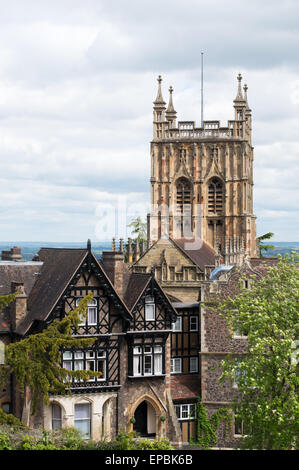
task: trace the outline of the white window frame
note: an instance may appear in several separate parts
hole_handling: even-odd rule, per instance
[[[97,305],[97,301],[94,297],[88,304],[87,311],[87,316],[82,318],[81,317],[81,322],[77,325],[80,326],[90,325],[92,326],[97,325],[98,313]],[[95,308],[95,322],[90,322],[91,311],[94,311]],[[82,299],[83,298],[80,298],[76,299],[76,307],[77,307]]]
[[[76,428],[76,422],[81,421],[88,421],[89,423],[89,433],[86,435],[85,436],[86,439],[90,439],[92,435],[92,420],[91,418],[92,414],[91,403],[76,403],[74,406],[74,425]],[[82,418],[76,419],[76,406],[79,406],[82,405],[88,406],[89,412],[89,417],[87,418]]]
[[[186,403],[182,404],[174,404],[177,418],[179,421],[194,420],[196,419],[196,404],[194,403]],[[183,416],[183,412],[185,414],[186,412],[187,416]],[[179,413],[177,413],[177,410],[179,410]],[[193,410],[193,414],[192,416],[192,411],[190,410]]]
[[[85,351],[85,369],[84,366],[84,351],[79,350],[74,352],[70,351],[63,351],[63,360],[62,364],[64,369],[71,370],[87,370],[98,371],[98,366],[99,362],[103,362],[103,375],[97,378],[97,382],[106,380],[106,350],[97,350],[97,355],[94,350],[89,350]],[[94,382],[96,377],[92,377],[87,381]],[[74,379],[75,383],[79,381],[84,382],[84,379]],[[87,364],[93,364],[93,367],[88,367]],[[74,369],[72,368],[74,364]]]
[[[133,351],[133,375],[136,376],[141,376],[142,374],[142,361],[141,363],[142,357],[142,346],[134,346]]]
[[[181,332],[182,330],[182,318],[181,316],[177,316],[176,322],[172,324],[172,331],[175,332]]]
[[[156,345],[152,344],[148,345],[144,344],[142,345],[135,345],[133,348],[133,376],[157,376],[162,375],[163,361],[163,349],[162,345]],[[149,366],[150,371],[145,372],[145,362],[149,360],[150,357],[150,368]],[[143,375],[142,372],[142,365],[143,367]]]
[[[146,296],[145,299],[145,321],[155,321],[155,300],[153,296]]]
[[[178,374],[182,372],[182,358],[171,358],[171,374]],[[179,364],[179,370],[175,370],[176,368],[176,364]]]
[[[146,346],[144,346],[143,364],[144,370],[144,376],[151,375],[153,375],[153,358],[152,347]],[[150,358],[150,372],[147,372],[145,371],[146,365],[145,366],[146,358]],[[147,352],[145,349],[147,348],[149,348]]]
[[[198,316],[190,316],[189,321],[189,331],[196,332],[198,331]],[[195,328],[191,328],[192,319],[193,321],[194,319],[196,324]]]

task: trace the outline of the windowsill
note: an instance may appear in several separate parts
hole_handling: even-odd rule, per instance
[[[180,422],[188,422],[193,421],[197,418],[193,417],[191,418],[187,417],[189,418],[178,418],[176,419]]]
[[[154,375],[138,375],[128,376],[128,378],[133,379],[143,378],[141,379],[149,378],[162,378],[166,376],[166,374],[158,374]]]

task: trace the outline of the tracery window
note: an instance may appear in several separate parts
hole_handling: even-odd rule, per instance
[[[191,203],[191,185],[189,181],[185,178],[180,178],[177,183],[176,188],[176,202],[178,207],[182,212],[185,205],[190,205]]]
[[[217,178],[213,178],[210,182],[209,184],[208,191],[208,212],[211,214],[218,214],[222,213],[223,209],[223,186],[221,181]]]

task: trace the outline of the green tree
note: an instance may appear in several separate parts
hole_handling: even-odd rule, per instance
[[[131,228],[133,234],[137,235],[134,239],[135,243],[137,240],[139,243],[143,240],[147,240],[147,226],[146,222],[143,222],[141,217],[139,216],[134,219],[131,222],[131,223],[127,226]]]
[[[49,394],[65,394],[69,389],[72,378],[87,380],[100,373],[88,371],[70,371],[61,367],[61,348],[84,348],[90,346],[95,342],[96,338],[77,338],[73,337],[73,328],[77,328],[83,316],[86,316],[87,307],[92,298],[92,292],[89,295],[82,299],[77,307],[66,315],[62,320],[55,320],[45,329],[41,333],[33,334],[17,342],[8,344],[5,349],[5,364],[0,367],[0,384],[4,384],[11,372],[15,374],[19,389],[23,396],[29,391],[32,405],[32,414],[34,414],[38,403],[41,397],[49,404]],[[8,296],[0,297],[0,304],[2,308],[13,300],[16,294]]]
[[[272,238],[274,235],[274,233],[270,232],[267,233],[258,237],[257,238],[260,251],[262,257],[262,251],[268,252],[270,250],[274,250],[275,248],[275,246],[270,244],[266,245],[263,244],[264,240],[268,240]]]
[[[299,420],[298,387],[298,348],[299,326],[299,283],[298,254],[294,253],[283,258],[279,256],[278,264],[269,268],[266,277],[252,279],[250,290],[244,288],[233,298],[227,297],[218,304],[217,309],[226,318],[229,331],[238,331],[248,336],[248,352],[238,357],[232,353],[221,363],[222,371],[221,382],[228,378],[235,383],[233,401],[233,408],[236,418],[243,422],[244,435],[241,441],[241,446],[246,449],[287,449],[298,448]]]

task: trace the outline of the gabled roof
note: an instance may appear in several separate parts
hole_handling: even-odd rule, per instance
[[[17,329],[17,333],[23,335],[27,332],[32,325],[34,321],[45,321],[49,316],[66,290],[84,261],[90,256],[90,260],[95,269],[99,270],[101,277],[103,277],[106,287],[111,291],[127,318],[130,318],[130,314],[127,308],[116,292],[108,277],[99,262],[89,250],[85,249],[74,249],[42,248],[39,252],[39,256],[43,264],[40,274],[35,284],[32,289],[28,299],[28,313],[26,317]]]
[[[152,281],[158,290],[164,301],[167,305],[167,309],[172,316],[176,318],[177,314],[170,300],[165,292],[161,287],[157,281],[152,274],[138,273],[132,273],[129,280],[126,291],[124,295],[124,300],[126,304],[132,313],[136,304],[144,293]]]
[[[204,271],[205,266],[215,266],[215,251],[205,242],[201,240],[196,241],[195,239],[183,239],[185,238],[177,239],[173,239],[168,237],[169,242],[171,243],[178,249],[193,263],[199,267],[201,271]],[[141,259],[152,249],[157,245],[160,239],[153,243],[142,255],[138,260],[133,263],[133,266],[138,264]],[[190,248],[195,240],[194,249]],[[199,244],[201,248],[197,248],[197,244]]]
[[[206,265],[215,265],[215,253],[213,249],[204,241],[200,241],[200,248],[196,248],[196,240],[193,240],[181,238],[182,239],[170,239],[184,254],[188,256],[190,260],[194,262],[203,272]],[[193,241],[195,249],[191,249],[192,243]]]
[[[124,300],[131,312],[136,303],[139,299],[151,280],[151,274],[131,273],[128,283],[127,288],[124,294]]]

